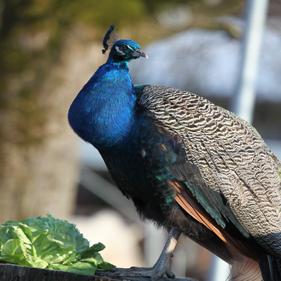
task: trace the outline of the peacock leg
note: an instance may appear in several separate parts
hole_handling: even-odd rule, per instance
[[[181,233],[178,229],[172,228],[169,233],[168,236],[167,240],[163,249],[158,259],[154,265],[154,266],[150,268],[142,267],[133,267],[126,269],[122,269],[120,272],[120,269],[117,270],[115,276],[124,276],[122,277],[137,276],[149,277],[153,280],[156,280],[164,276],[166,276],[170,278],[174,278],[175,276],[170,270],[170,261],[172,257]]]

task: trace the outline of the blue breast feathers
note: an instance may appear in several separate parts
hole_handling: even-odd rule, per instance
[[[74,131],[84,140],[91,143],[96,147],[101,149],[115,144],[121,141],[129,132],[134,122],[135,115],[134,111],[136,98],[126,62],[120,64],[110,63],[102,65],[82,89],[70,107],[68,115],[69,122]]]

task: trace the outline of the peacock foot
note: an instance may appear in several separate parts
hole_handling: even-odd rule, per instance
[[[175,276],[167,267],[167,266],[160,264],[156,264],[152,267],[139,267],[123,268],[119,268],[115,270],[113,270],[110,274],[110,276],[114,277],[121,277],[125,279],[128,279],[134,277],[134,278],[138,277],[149,278],[149,280],[156,281],[164,277],[171,278],[175,278]]]
[[[170,270],[171,259],[179,237],[181,233],[176,229],[172,228],[169,233],[168,238],[162,251],[159,257],[154,266],[150,268],[146,267],[119,268],[113,269],[110,273],[110,277],[121,277],[127,280],[132,280],[138,277],[149,278],[148,280],[156,281],[157,280],[165,277],[170,278],[175,278],[175,276]]]
[[[156,264],[155,266],[151,267],[132,267],[128,269],[128,270],[133,272],[135,275],[145,277],[150,277],[152,281],[162,278],[162,277],[175,278],[175,274],[169,269],[164,264],[164,266]]]

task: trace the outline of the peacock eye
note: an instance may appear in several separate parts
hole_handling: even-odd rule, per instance
[[[134,50],[131,46],[127,45],[125,45],[127,49],[130,49],[131,51],[135,51]]]
[[[125,51],[129,49],[128,46],[129,45],[124,45],[120,46],[120,49],[123,51]]]
[[[124,49],[124,45],[120,45],[122,46],[115,46],[115,50],[116,50],[118,54],[123,55],[125,55],[125,50],[127,49]]]
[[[131,50],[129,51],[134,51],[134,49],[129,45],[121,45],[120,48],[122,51],[126,51]]]

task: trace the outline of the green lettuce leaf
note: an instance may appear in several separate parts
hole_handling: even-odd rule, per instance
[[[99,252],[105,248],[104,244],[99,243],[90,247],[89,242],[77,229],[74,225],[64,220],[56,219],[50,215],[43,217],[39,217],[29,218],[22,221],[9,221],[0,225],[0,262],[10,263],[25,266],[67,271],[82,274],[90,275],[94,274],[97,269],[110,269],[114,266],[104,261]]]

